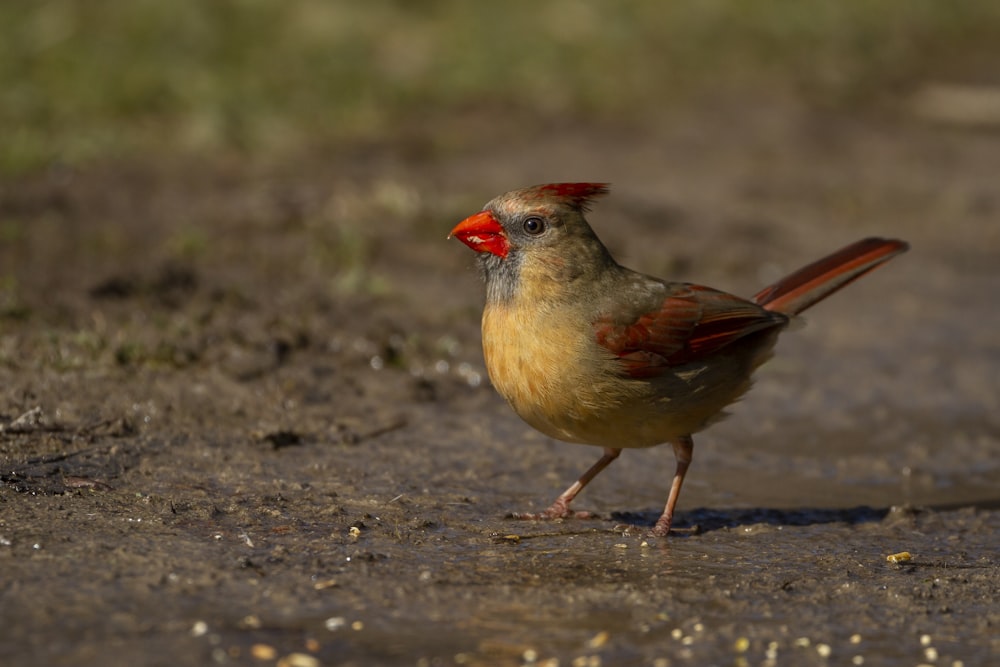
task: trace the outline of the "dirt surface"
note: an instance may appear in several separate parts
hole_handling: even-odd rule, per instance
[[[657,128],[571,127],[489,145],[359,147],[265,168],[250,163],[112,164],[0,182],[0,661],[6,664],[93,665],[149,664],[504,665],[753,664],[986,665],[1000,653],[1000,458],[1000,135],[892,119],[841,120],[782,109],[667,119]],[[506,520],[507,512],[543,507],[598,455],[598,450],[547,440],[520,422],[488,385],[479,348],[481,289],[469,249],[444,239],[453,224],[502,190],[554,180],[603,180],[615,185],[589,218],[620,261],[634,268],[749,295],[774,278],[866,234],[909,239],[913,250],[810,312],[807,327],[786,335],[752,391],[728,419],[696,438],[695,459],[680,505],[680,531],[662,540],[620,534],[618,523],[651,524],[661,509],[674,465],[670,448],[626,452],[577,501],[604,518],[547,524]],[[471,117],[456,132],[486,131]],[[886,556],[906,551],[912,559],[890,563]]]

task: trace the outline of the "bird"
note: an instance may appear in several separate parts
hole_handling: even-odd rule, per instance
[[[660,538],[669,534],[680,492],[693,456],[693,436],[726,415],[724,409],[750,389],[752,372],[771,357],[777,338],[801,312],[909,248],[904,240],[872,237],[859,240],[784,277],[748,299],[697,284],[662,280],[624,267],[616,261],[585,219],[594,200],[609,193],[608,183],[548,183],[514,190],[491,199],[482,210],[459,222],[449,233],[477,253],[485,288],[482,330],[483,356],[492,385],[526,423],[553,439],[603,448],[602,456],[542,512],[512,514],[519,519],[594,518],[594,514],[569,508],[579,492],[627,448],[645,448],[670,443],[677,463],[664,510],[649,533]]]

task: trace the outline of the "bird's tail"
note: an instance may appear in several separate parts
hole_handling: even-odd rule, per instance
[[[790,315],[798,314],[909,248],[905,241],[872,237],[860,240],[832,254],[806,266],[765,288],[753,297],[754,302],[769,310]]]

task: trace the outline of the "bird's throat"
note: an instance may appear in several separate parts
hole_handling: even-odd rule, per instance
[[[486,296],[488,304],[509,305],[513,303],[518,293],[520,270],[520,258],[515,254],[503,258],[487,253],[480,253],[478,257],[480,266],[486,285]]]

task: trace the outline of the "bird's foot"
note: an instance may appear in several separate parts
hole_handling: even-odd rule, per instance
[[[670,533],[672,521],[672,516],[661,516],[653,527],[649,532],[650,537],[665,537]]]
[[[695,525],[688,527],[673,527],[670,519],[664,520],[662,516],[653,527],[624,523],[617,524],[612,528],[613,532],[618,533],[625,537],[641,537],[660,538],[667,537],[671,532],[676,535],[681,534],[693,535],[701,533],[701,529],[699,525]]]

